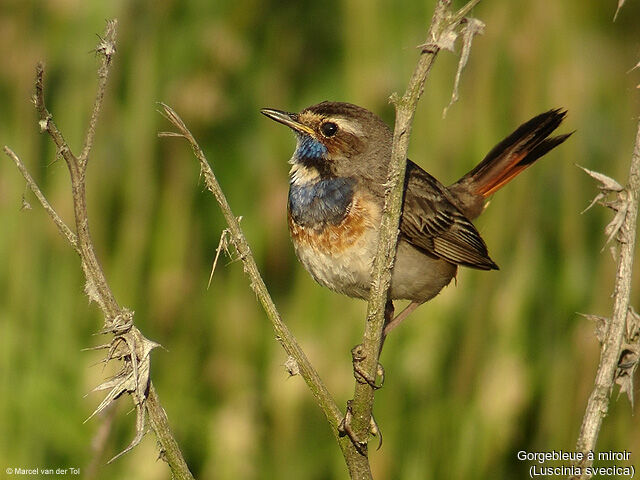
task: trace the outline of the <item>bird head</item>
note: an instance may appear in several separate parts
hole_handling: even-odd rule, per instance
[[[297,145],[291,161],[296,171],[303,169],[305,177],[316,176],[353,177],[381,184],[385,182],[391,150],[392,134],[389,128],[378,116],[366,109],[352,104],[339,102],[323,102],[304,109],[299,113],[291,113],[273,109],[262,109],[261,113],[270,118],[291,128],[297,138]]]

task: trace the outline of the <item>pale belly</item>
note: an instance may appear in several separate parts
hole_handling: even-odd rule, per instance
[[[299,259],[306,269],[317,282],[335,291],[352,297],[368,299],[371,283],[373,262],[376,252],[377,232],[371,229],[360,237],[354,244],[340,252],[326,252],[294,241],[295,250]],[[391,299],[406,299],[419,302],[424,302],[434,297],[449,283],[456,273],[456,266],[446,261],[428,257],[403,240],[400,240],[392,276],[391,291]]]

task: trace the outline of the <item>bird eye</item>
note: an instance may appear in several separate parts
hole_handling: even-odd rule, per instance
[[[321,132],[325,137],[329,137],[334,136],[338,129],[338,127],[335,123],[331,122],[324,122],[320,127]]]

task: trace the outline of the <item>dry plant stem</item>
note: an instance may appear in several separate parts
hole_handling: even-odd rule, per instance
[[[384,316],[391,279],[391,271],[395,257],[396,248],[402,204],[407,153],[413,120],[418,101],[423,92],[426,79],[440,49],[441,34],[450,27],[456,25],[480,0],[472,0],[454,14],[450,10],[450,0],[439,0],[435,8],[425,45],[422,46],[422,52],[404,95],[400,98],[395,94],[391,100],[396,105],[396,116],[391,159],[389,169],[385,204],[380,228],[378,249],[374,264],[373,280],[368,308],[363,341],[364,359],[360,365],[369,378],[375,378],[383,339]],[[374,400],[374,388],[368,382],[356,382],[353,401],[351,405],[352,418],[351,427],[356,436],[365,446],[367,441]],[[361,448],[362,454],[366,456],[366,448]]]
[[[150,421],[161,446],[162,454],[169,464],[176,479],[185,480],[193,479],[176,442],[171,433],[165,412],[160,403],[152,383],[149,387],[149,395],[146,402],[146,406]],[[67,239],[74,249],[81,255],[77,247],[76,236],[69,228],[48,202],[46,198],[30,175],[23,163],[13,151],[5,146],[4,150],[7,155],[12,158],[23,175],[28,185],[61,232]]]
[[[106,86],[108,78],[110,63],[113,56],[116,52],[115,45],[117,26],[117,20],[113,20],[107,23],[105,34],[96,48],[96,53],[102,54],[102,62],[98,72],[98,85],[97,92],[87,130],[82,151],[78,158],[79,162],[86,167],[87,160],[93,144],[97,122],[102,106]]]
[[[165,410],[161,405],[152,382],[149,387],[149,393],[147,398],[146,407],[151,426],[155,433],[161,448],[161,454],[170,466],[173,474],[173,479],[180,480],[193,480],[193,477],[183,457],[180,449],[170,429],[168,419]]]
[[[105,317],[106,328],[123,328],[116,321],[132,314],[119,306],[113,295],[97,258],[89,230],[85,190],[85,174],[105,91],[111,60],[115,50],[117,20],[107,21],[105,34],[97,48],[97,53],[102,55],[101,65],[98,71],[98,86],[95,100],[84,141],[84,146],[80,156],[74,155],[62,134],[55,124],[45,104],[43,79],[44,67],[42,63],[38,64],[36,71],[36,92],[33,100],[40,117],[39,125],[42,132],[48,132],[57,148],[57,153],[64,158],[69,170],[71,179],[76,232],[73,233],[51,206],[17,155],[6,146],[4,152],[12,158],[23,175],[29,186],[61,232],[80,256],[90,298],[97,302]],[[161,407],[153,386],[149,380],[149,395],[144,404],[161,447],[162,453],[168,462],[174,478],[188,480],[193,478],[170,431],[166,415]],[[136,443],[132,443],[125,451],[129,450]],[[127,327],[133,331],[136,328],[131,325]],[[140,409],[143,403],[139,403],[135,406]],[[139,398],[135,402],[142,402]]]
[[[194,154],[199,161],[206,187],[215,197],[220,207],[229,228],[230,238],[243,264],[243,268],[251,281],[250,285],[257,296],[274,329],[278,341],[282,346],[287,354],[294,358],[300,373],[323,411],[341,448],[350,472],[355,469],[369,471],[369,466],[367,461],[357,454],[354,446],[348,438],[338,436],[338,425],[342,418],[342,413],[316,371],[313,367],[295,338],[283,321],[274,303],[262,278],[248,243],[237,218],[233,213],[230,206],[204,153],[190,131],[175,111],[165,104],[160,104],[163,109],[161,113],[178,129],[179,133],[167,132],[158,133],[162,137],[183,137],[191,144]]]
[[[640,196],[640,121],[639,123],[631,164],[628,184],[625,190],[628,196],[628,205],[626,215],[617,236],[617,240],[619,244],[619,255],[614,290],[614,309],[601,350],[601,356],[593,390],[589,398],[577,443],[576,450],[586,453],[595,450],[598,436],[603,420],[608,411],[610,398],[614,384],[614,377],[620,357],[622,344],[626,329],[626,324],[630,301],[639,194]],[[590,466],[592,462],[587,459],[578,465],[582,467]],[[591,476],[584,474],[570,479],[587,479]]]
[[[52,219],[58,228],[58,229],[69,242],[76,252],[79,253],[77,242],[77,237],[65,223],[49,203],[48,201],[39,188],[18,156],[8,147],[4,146],[3,150],[15,163],[17,167],[25,179],[29,188],[34,194],[41,204],[46,212]]]
[[[87,215],[85,185],[85,176],[87,164],[86,157],[83,161],[74,155],[53,120],[45,104],[43,83],[44,65],[39,63],[36,69],[36,87],[35,104],[40,117],[40,129],[49,133],[57,148],[59,153],[66,161],[71,178],[78,251],[82,261],[82,267],[89,282],[95,287],[96,299],[108,318],[114,318],[120,313],[120,309],[108,285],[104,274],[95,254],[90,235]],[[91,146],[94,130],[90,128],[87,133],[86,145]],[[104,93],[105,82],[100,81],[97,97],[102,97]],[[108,66],[110,59],[104,57],[102,70]],[[111,32],[115,42],[115,23]],[[97,117],[99,112],[93,112],[92,118]],[[96,102],[96,107],[100,106],[102,102]],[[104,38],[111,38],[107,34]],[[109,35],[109,26],[106,31]],[[87,156],[90,150],[86,150]]]

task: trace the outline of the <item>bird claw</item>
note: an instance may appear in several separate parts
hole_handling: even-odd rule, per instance
[[[351,350],[354,374],[355,380],[362,384],[365,383],[377,390],[383,386],[385,377],[384,367],[379,362],[377,365],[376,372],[376,376],[373,378],[362,368],[361,363],[365,360],[366,356],[363,345],[359,344]],[[379,384],[377,381],[378,377],[380,379]]]
[[[353,417],[352,408],[352,400],[348,400],[347,403],[345,416],[341,421],[338,426],[338,431],[341,436],[347,435],[350,439],[355,447],[361,455],[366,455],[367,444],[367,440],[361,441],[357,436],[351,427],[351,421]]]
[[[353,417],[352,408],[352,400],[348,400],[345,415],[338,426],[338,431],[341,436],[347,435],[349,437],[353,444],[360,454],[366,455],[366,452],[368,443],[368,439],[362,440],[358,438],[358,437],[351,427],[351,421]],[[382,445],[382,433],[372,414],[370,421],[368,434],[379,437],[379,443],[377,449],[379,450]]]
[[[369,432],[369,433],[373,436],[379,437],[379,441],[378,446],[376,450],[380,450],[381,446],[382,448],[383,438],[382,433],[373,415],[373,413],[370,419]]]

